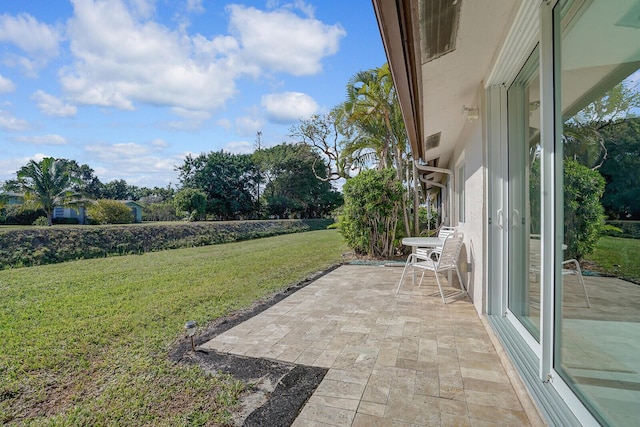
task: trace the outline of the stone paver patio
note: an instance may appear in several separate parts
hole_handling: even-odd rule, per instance
[[[412,285],[410,274],[404,281],[399,294],[395,292],[402,268],[346,265],[331,272],[258,315],[218,336],[200,347],[230,353],[329,368],[327,374],[294,422],[294,426],[465,426],[510,425],[525,426],[539,423],[528,418],[487,332],[470,301],[465,298],[443,306],[434,279],[426,277],[421,288]]]

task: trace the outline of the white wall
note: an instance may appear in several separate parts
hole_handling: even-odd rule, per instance
[[[481,109],[480,118],[466,122],[459,137],[450,167],[455,169],[459,159],[464,158],[465,168],[465,224],[458,224],[457,208],[454,222],[465,235],[465,243],[461,257],[461,267],[465,282],[468,287],[470,296],[478,313],[483,313],[487,294],[484,280],[483,267],[487,261],[485,257],[486,205],[485,154],[483,136],[483,116],[484,100],[482,88],[479,87],[473,106]],[[467,265],[471,268],[471,272],[466,273]]]

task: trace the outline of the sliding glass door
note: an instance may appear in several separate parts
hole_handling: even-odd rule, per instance
[[[536,341],[540,341],[540,223],[540,80],[538,47],[532,53],[507,92],[508,128],[508,184],[509,188],[508,233],[508,309],[526,329]]]
[[[555,61],[558,71],[555,80],[557,127],[556,152],[563,157],[555,173],[560,182],[556,203],[558,223],[556,233],[561,236],[562,247],[556,249],[555,272],[555,339],[554,368],[574,393],[602,424],[620,426],[637,425],[640,421],[640,264],[638,235],[631,232],[640,219],[640,47],[640,0],[575,0],[558,2],[554,10],[557,49]],[[610,232],[605,234],[602,227],[604,218],[610,221]]]

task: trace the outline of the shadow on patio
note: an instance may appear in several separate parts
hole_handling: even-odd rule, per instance
[[[394,293],[402,269],[389,267],[345,265],[320,278],[267,310],[207,342],[200,347],[229,353],[329,368],[328,372],[295,421],[294,426],[331,425],[335,426],[416,425],[531,425],[516,392],[476,311],[468,299],[458,300],[443,306],[435,281],[427,275],[421,288],[412,286],[410,277],[406,277],[399,293]]]

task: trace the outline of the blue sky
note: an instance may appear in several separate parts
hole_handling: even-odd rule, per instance
[[[153,187],[179,183],[173,166],[181,164],[186,154],[223,150],[235,153],[252,153],[257,132],[261,130],[263,147],[288,141],[289,128],[311,114],[323,113],[344,100],[346,82],[356,72],[380,66],[386,61],[370,0],[251,1],[183,0],[31,0],[0,2],[0,181],[15,178],[15,171],[30,160],[51,156],[71,159],[90,165],[103,182],[124,178],[129,184]]]

